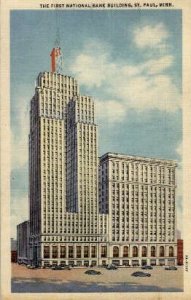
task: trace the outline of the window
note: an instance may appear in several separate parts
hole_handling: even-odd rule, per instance
[[[48,246],[44,246],[44,258],[50,258],[50,247]]]
[[[124,246],[123,251],[123,257],[128,257],[128,246]]]
[[[119,247],[115,246],[113,248],[113,257],[119,257]]]
[[[138,257],[138,250],[137,246],[133,246],[133,257]]]
[[[92,258],[96,257],[96,246],[92,246],[91,249],[91,256]]]
[[[88,246],[84,246],[84,256],[86,259],[89,255],[89,251]]]
[[[151,249],[151,256],[154,257],[156,256],[156,251],[154,246],[152,246]]]
[[[77,258],[81,258],[81,246],[77,246],[76,249],[76,256]]]
[[[147,255],[147,250],[146,246],[143,246],[142,249],[142,257],[146,257]]]
[[[107,257],[107,246],[101,246],[101,257]]]
[[[69,246],[68,248],[69,252],[69,258],[73,258],[73,246]]]
[[[160,246],[160,257],[163,257],[164,255],[164,246]]]
[[[66,247],[65,246],[61,246],[60,249],[60,258],[65,258],[66,256]]]
[[[56,246],[52,246],[52,258],[58,258],[58,247]]]
[[[172,246],[170,246],[169,249],[169,257],[173,257],[174,255],[174,250]]]

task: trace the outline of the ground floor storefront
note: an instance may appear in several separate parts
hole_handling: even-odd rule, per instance
[[[28,261],[29,264],[41,266],[56,265],[61,265],[82,266],[86,267],[91,266],[103,266],[111,263],[120,266],[139,266],[150,265],[154,266],[173,265],[177,264],[177,244],[159,244],[142,243],[136,244],[132,243],[128,244],[102,243],[41,243],[35,243],[30,245],[30,255]]]
[[[111,259],[113,258],[107,259],[96,259],[92,260],[91,258],[87,259],[75,260],[65,259],[67,260],[55,260],[51,259],[47,260],[42,260],[41,263],[42,266],[68,265],[73,267],[74,266],[80,267],[81,266],[87,267],[92,266],[90,267],[99,266],[104,266],[110,264],[114,264],[117,266],[133,267],[140,266],[148,265],[155,266],[166,266],[168,265],[173,266],[177,264],[177,260],[174,256],[174,258],[162,258],[164,259],[158,258],[153,259],[149,258],[143,259],[141,258],[135,259],[131,258],[127,259],[120,258],[122,259]]]

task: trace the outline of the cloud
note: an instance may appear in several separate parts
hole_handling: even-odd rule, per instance
[[[127,64],[122,67],[123,74],[130,77],[131,76],[135,76],[140,74],[153,75],[159,74],[165,71],[171,67],[173,65],[174,59],[172,55],[163,55],[162,57],[155,59],[157,58],[146,60],[145,62],[141,63],[138,65],[127,65]]]
[[[111,51],[108,47],[104,45],[103,41],[95,41],[85,45],[84,49],[76,56],[71,66],[71,70],[75,77],[78,79],[79,83],[87,88],[95,94],[96,88],[99,88],[99,98],[102,98],[106,109],[101,111],[101,102],[96,101],[100,115],[105,119],[106,117],[110,121],[118,121],[122,117],[124,117],[128,110],[133,109],[139,112],[147,111],[155,109],[167,112],[174,112],[181,107],[181,97],[180,92],[173,79],[172,74],[167,72],[173,66],[174,60],[173,55],[166,54],[159,57],[145,60],[140,63],[133,64],[127,60],[120,60],[113,62]],[[167,36],[161,34],[161,41],[163,36]],[[158,28],[162,30],[160,25]]]
[[[140,26],[135,29],[133,33],[134,37],[134,41],[137,47],[142,48],[148,48],[152,49],[156,48],[159,49],[165,48],[165,43],[166,41],[169,37],[169,33],[165,27],[163,23],[159,23],[152,26],[150,25]]]
[[[112,126],[113,122],[121,122],[124,118],[126,115],[126,110],[124,104],[116,101],[114,100],[109,100],[103,101],[96,99],[96,107],[95,105],[96,111],[96,115],[98,120],[102,119],[102,120],[104,119],[111,123]]]
[[[107,76],[108,72],[106,71],[108,58],[107,45],[102,45],[97,41],[90,40],[88,44],[86,44],[83,53],[79,54],[76,58],[75,63],[71,65],[71,71],[76,74],[76,75],[80,82],[80,84],[90,87],[94,86],[99,88],[101,86],[102,82],[107,80]],[[96,54],[95,56],[95,48],[99,55],[99,58]],[[111,69],[111,64],[110,66],[110,71]]]
[[[97,62],[95,57],[92,57],[85,54],[82,54],[78,56],[75,63],[75,72],[80,80],[81,84],[87,84],[85,85],[90,86],[94,85],[98,87],[100,86],[103,80],[105,80],[105,75],[103,71],[104,66],[101,58],[99,61],[100,62]],[[83,64],[84,68],[85,71],[82,71],[81,67]],[[71,69],[73,72],[74,70],[73,68],[72,68]],[[95,82],[95,78],[97,78],[97,79]]]
[[[156,59],[153,59],[148,61],[144,64],[143,64],[142,68],[146,71],[148,75],[152,75],[159,74],[164,71],[165,71],[173,65],[174,59],[172,55],[165,55],[160,58]]]
[[[18,224],[24,221],[28,220],[29,216],[28,211],[28,197],[26,193],[26,196],[22,197],[14,197],[14,198],[11,203],[11,237],[16,238],[16,228]]]
[[[168,75],[158,75],[150,77],[145,75],[141,75],[133,77],[128,77],[124,78],[123,74],[120,74],[118,78],[118,84],[114,85],[111,87],[113,94],[126,104],[126,109],[136,109],[138,112],[147,110],[156,109],[163,111],[167,111],[171,112],[176,110],[180,105],[179,103],[180,95],[177,88],[174,84],[171,79]]]

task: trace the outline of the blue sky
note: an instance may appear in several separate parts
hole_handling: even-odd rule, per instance
[[[64,74],[71,75],[78,79],[81,94],[91,95],[95,101],[97,117],[97,123],[99,127],[99,155],[109,151],[138,155],[178,160],[180,165],[177,173],[178,177],[178,226],[181,230],[180,218],[182,209],[181,192],[182,179],[181,174],[182,116],[181,106],[182,66],[182,36],[181,11],[175,10],[113,10],[93,11],[89,10],[37,11],[23,11],[11,11],[11,35],[10,39],[11,51],[11,120],[12,142],[11,210],[12,216],[11,220],[12,236],[15,236],[15,228],[16,224],[28,218],[28,143],[29,121],[29,104],[35,88],[35,79],[40,71],[50,71],[50,53],[56,38],[57,27],[60,27],[60,36],[64,59]]]

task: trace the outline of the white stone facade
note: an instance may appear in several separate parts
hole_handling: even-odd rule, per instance
[[[176,242],[175,238],[176,224],[175,189],[175,162],[115,154],[105,154],[98,162],[97,127],[94,118],[94,103],[90,96],[80,96],[77,82],[74,78],[51,72],[44,72],[39,74],[34,96],[31,101],[29,147],[30,217],[30,261],[35,264],[42,265],[47,264],[100,265],[112,262],[126,265],[151,263],[155,264],[166,264],[173,260],[176,264]],[[164,247],[164,253],[160,254],[160,247]]]
[[[100,213],[104,213],[108,214],[109,220],[108,230],[110,247],[116,249],[119,264],[123,264],[124,257],[128,260],[128,264],[136,263],[140,265],[145,263],[158,264],[176,263],[177,250],[176,237],[176,213],[175,190],[176,189],[175,176],[176,163],[174,161],[162,160],[111,153],[107,153],[100,158],[99,179],[100,177],[99,196]],[[113,249],[110,249],[110,256],[112,257]]]
[[[99,254],[106,240],[107,226],[107,215],[98,215],[98,163],[97,140],[97,126],[94,122],[94,103],[90,97],[86,96],[80,96],[76,80],[73,78],[55,73],[44,72],[39,74],[35,94],[31,102],[31,117],[29,141],[30,173],[30,218],[31,224],[30,247],[30,257],[31,261],[38,264],[64,262],[74,264],[91,264],[93,258],[93,263],[99,264]]]

